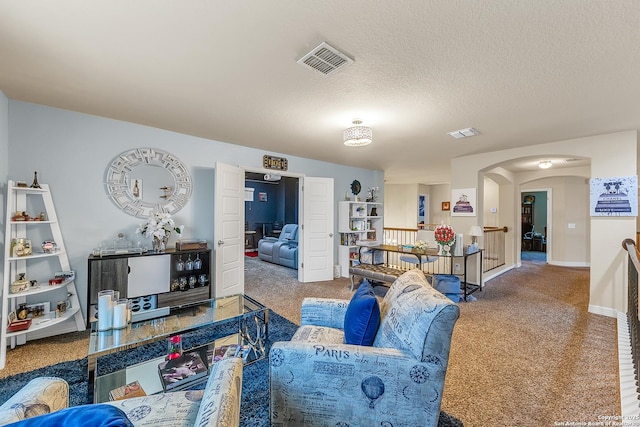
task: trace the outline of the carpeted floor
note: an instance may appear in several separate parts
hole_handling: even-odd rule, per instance
[[[465,426],[553,426],[555,422],[594,423],[599,415],[620,415],[617,366],[617,346],[616,319],[588,313],[589,269],[560,267],[523,260],[522,266],[488,282],[482,292],[474,293],[478,301],[460,304],[461,316],[455,327],[443,399],[442,409],[462,420]],[[267,263],[255,258],[246,257],[246,292],[292,322],[299,323],[299,306],[305,295],[350,299],[349,280],[345,278],[325,282],[297,283],[297,271]],[[0,372],[0,378],[63,361],[86,358],[87,333],[82,332],[30,342],[7,352],[7,367]],[[380,287],[375,290],[383,296],[385,288]]]
[[[524,260],[520,268],[512,270],[488,282],[483,291],[474,294],[478,301],[460,304],[462,314],[455,327],[443,398],[442,409],[463,421],[465,426],[553,426],[555,422],[598,423],[600,415],[620,415],[620,404],[617,368],[617,342],[616,319],[588,313],[589,285],[589,270],[585,268],[566,268]],[[252,259],[247,261],[246,292],[262,301],[269,301],[268,305],[282,315],[299,324],[299,305],[305,296],[316,296],[349,299],[351,295],[349,279],[343,278],[328,282],[297,283],[297,271]],[[379,287],[375,290],[383,296],[385,287]]]
[[[4,402],[32,379],[44,376],[55,376],[63,378],[69,383],[70,393],[70,406],[74,406],[92,403],[92,397],[87,394],[87,357],[80,360],[65,362],[0,379],[0,402]],[[243,368],[242,396],[240,414],[240,427],[268,427],[270,418],[269,407],[270,394],[268,377],[269,365],[268,359],[264,358]],[[152,358],[162,356],[167,349],[161,341],[153,344],[136,348],[128,351],[107,356],[99,361],[98,373],[104,374]],[[267,354],[274,342],[290,340],[298,326],[270,310],[269,336],[265,344]],[[222,337],[237,331],[237,325],[231,321],[224,325],[214,326],[203,329],[184,337],[187,348],[201,345],[213,338]],[[438,427],[462,427],[462,422],[447,413],[441,412]],[[194,387],[195,390],[205,387],[204,383]]]
[[[521,260],[523,261],[527,261],[537,263],[546,263],[547,256],[546,252],[536,251],[522,251],[521,254]]]
[[[57,376],[65,379],[70,384],[70,405],[73,406],[91,403],[92,399],[87,393],[87,357],[80,360],[60,363],[2,379],[0,379],[0,402],[4,402],[32,379],[42,376]],[[267,427],[269,423],[269,394],[268,381],[264,381],[268,376],[268,359],[263,359],[244,368],[243,373],[243,389],[241,407],[241,426],[262,426]],[[127,357],[123,358],[122,353],[107,357],[102,365],[107,365],[112,369],[120,369],[124,359],[129,363],[135,363],[153,357],[159,356],[158,352],[167,351],[163,343],[158,341],[158,348],[140,347],[128,352]],[[295,324],[275,313],[270,312],[270,324],[269,337],[266,345],[267,351],[271,346],[273,342],[289,340],[297,328]],[[223,336],[233,331],[232,323],[226,326],[214,327],[202,332],[207,333],[207,341],[210,337]],[[196,336],[191,340],[198,340]],[[199,389],[205,385],[201,384]],[[445,424],[454,426],[456,424]]]

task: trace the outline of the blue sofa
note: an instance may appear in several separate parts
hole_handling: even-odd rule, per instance
[[[294,269],[298,268],[298,224],[286,224],[283,228],[278,238],[272,237],[266,237],[258,241],[258,257],[262,260],[285,266]]]

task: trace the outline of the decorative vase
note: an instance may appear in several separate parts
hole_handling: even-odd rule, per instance
[[[166,250],[166,246],[168,239],[168,237],[161,238],[155,237],[154,236],[152,244],[153,246],[153,250],[156,252],[163,252]]]
[[[173,360],[178,358],[182,355],[183,351],[182,344],[181,335],[176,335],[171,337],[167,340],[168,348],[167,353],[166,360]]]
[[[451,250],[452,248],[450,244],[446,243],[443,244],[439,243],[438,245],[439,249],[438,251],[438,255],[446,256],[450,256],[451,254]]]

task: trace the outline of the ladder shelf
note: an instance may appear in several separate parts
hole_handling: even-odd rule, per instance
[[[85,330],[85,324],[79,301],[75,284],[75,274],[63,279],[61,283],[49,284],[49,279],[59,270],[66,272],[72,271],[69,262],[52,198],[48,185],[42,183],[41,188],[19,187],[9,179],[6,202],[6,223],[4,269],[4,279],[2,291],[2,323],[0,331],[0,339],[4,343],[0,347],[0,369],[5,368],[8,344],[12,349],[17,345],[25,344],[28,340],[70,332]],[[33,317],[29,329],[8,333],[9,314],[15,311],[22,304],[47,307],[41,315]],[[13,239],[29,239],[39,241],[37,237],[42,235],[55,242],[57,249],[50,252],[34,252],[25,256],[15,256],[11,253]],[[22,273],[30,281],[30,272],[38,276],[38,287],[31,287],[21,292],[11,293],[11,285]],[[24,212],[33,206],[44,207],[45,219],[16,221],[12,219],[17,212]],[[57,302],[66,302],[66,311],[57,310]],[[32,249],[40,247],[36,244],[32,244]],[[51,260],[40,262],[47,257]],[[42,278],[46,273],[51,276]]]

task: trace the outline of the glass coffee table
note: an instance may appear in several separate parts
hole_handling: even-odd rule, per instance
[[[247,364],[265,357],[264,343],[268,334],[268,308],[246,295],[239,294],[226,297],[211,299],[170,308],[167,314],[151,319],[131,323],[124,329],[117,329],[106,331],[98,331],[96,322],[92,322],[88,354],[88,393],[93,396],[94,403],[109,401],[109,391],[138,380],[147,395],[164,392],[157,365],[165,360],[166,353],[159,357],[148,356],[147,360],[127,366],[125,351],[167,339],[172,336],[181,335],[188,341],[191,335],[197,334],[206,328],[222,325],[231,332],[220,338],[208,337],[206,332],[197,345],[191,348],[183,348],[184,353],[198,351],[206,363],[207,352],[224,345],[236,344],[246,346],[248,353]],[[98,359],[114,354],[124,366],[106,374],[99,375],[97,369]],[[204,376],[181,387],[172,388],[172,391],[190,387],[206,381],[209,376]],[[139,359],[147,359],[143,354],[135,357]]]

